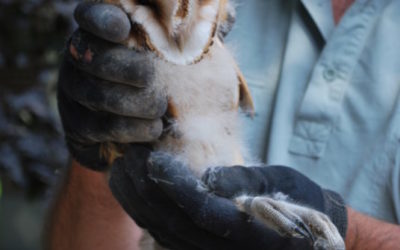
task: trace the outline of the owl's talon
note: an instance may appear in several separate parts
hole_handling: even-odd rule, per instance
[[[295,224],[299,227],[295,228],[295,230],[312,244],[314,244],[315,240],[315,238],[311,230],[302,220],[298,220],[296,218]]]
[[[312,209],[299,206],[283,200],[279,200],[268,197],[253,197],[243,196],[236,199],[236,202],[240,210],[252,215],[259,219],[267,226],[284,236],[288,236],[307,239],[314,248],[315,249],[338,250],[344,250],[345,246],[342,238],[336,228],[326,215]]]

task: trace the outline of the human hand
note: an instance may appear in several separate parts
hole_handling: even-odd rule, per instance
[[[313,249],[308,241],[303,239],[287,238],[281,236],[267,228],[263,224],[238,210],[232,200],[221,197],[209,192],[207,186],[190,171],[185,165],[168,155],[156,153],[152,154],[148,148],[139,145],[129,146],[124,157],[116,160],[111,170],[110,187],[114,195],[128,214],[132,217],[139,226],[148,230],[153,237],[163,246],[175,250],[183,249],[187,250],[196,249],[233,249]]]
[[[119,8],[110,4],[84,2],[80,4],[75,11],[75,18],[80,27],[72,36],[68,42],[64,60],[60,72],[58,87],[58,105],[68,147],[73,157],[81,164],[95,170],[106,170],[110,162],[108,156],[104,154],[104,145],[116,145],[108,142],[119,144],[135,142],[151,142],[160,136],[163,128],[161,118],[167,107],[167,98],[163,93],[159,93],[152,86],[154,71],[153,59],[151,55],[144,53],[138,53],[119,44],[128,38],[131,27],[127,15]]]

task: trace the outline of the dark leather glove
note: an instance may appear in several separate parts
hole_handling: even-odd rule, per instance
[[[227,249],[231,250],[238,249],[313,249],[308,241],[294,238],[284,238],[268,229],[264,225],[238,210],[232,201],[209,192],[207,186],[199,179],[193,175],[186,166],[167,155],[157,154],[150,155],[150,150],[146,147],[135,145],[127,149],[125,156],[116,160],[111,170],[110,187],[114,195],[128,214],[133,218],[140,227],[147,229],[154,238],[163,246],[175,250],[189,250],[193,249],[216,250]]]
[[[75,17],[80,27],[68,42],[64,60],[60,72],[58,87],[58,105],[64,129],[67,144],[73,157],[83,165],[96,170],[105,170],[108,166],[108,161],[101,153],[101,146],[110,142],[121,144],[133,142],[149,142],[158,138],[162,132],[162,122],[160,118],[165,112],[167,107],[167,98],[161,93],[157,93],[155,88],[151,87],[154,74],[154,68],[151,55],[136,52],[118,44],[128,37],[130,30],[130,22],[126,14],[116,6],[98,3],[81,3],[75,11]]]
[[[340,195],[332,191],[324,189],[302,174],[295,170],[287,167],[279,166],[249,167],[236,166],[232,167],[220,167],[208,169],[201,179],[207,186],[209,190],[219,196],[232,199],[244,193],[256,196],[270,195],[278,193],[282,193],[288,196],[290,200],[297,204],[305,205],[323,213],[329,216],[331,220],[338,229],[340,234],[344,239],[347,228],[347,211],[343,200]]]

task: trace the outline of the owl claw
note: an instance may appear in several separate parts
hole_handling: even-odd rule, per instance
[[[301,220],[296,220],[295,223],[297,226],[295,229],[295,230],[299,235],[304,236],[302,237],[306,239],[312,244],[314,244],[315,240],[315,238],[310,228]],[[294,236],[293,234],[292,236]]]
[[[278,200],[268,197],[253,197],[243,196],[236,199],[236,202],[240,210],[254,216],[262,221],[265,225],[284,236],[288,236],[298,238],[306,238],[315,249],[338,250],[344,250],[345,246],[342,238],[336,228],[326,215],[312,209],[293,204],[284,200]]]

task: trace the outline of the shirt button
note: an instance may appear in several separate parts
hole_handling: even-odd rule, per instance
[[[335,80],[336,76],[336,71],[334,69],[330,68],[326,68],[323,72],[323,76],[326,81],[329,82],[333,82],[331,81]]]

